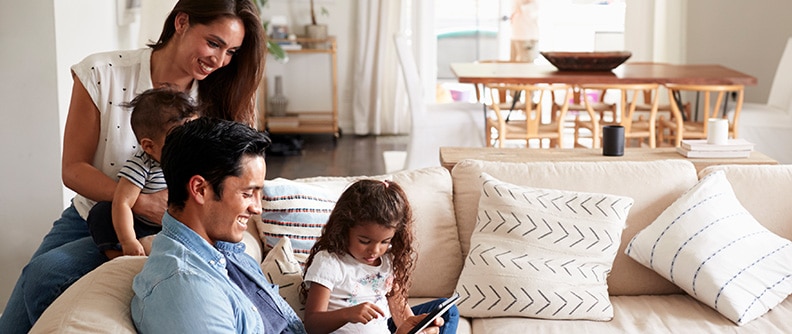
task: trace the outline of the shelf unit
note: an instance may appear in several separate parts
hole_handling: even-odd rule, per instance
[[[331,90],[332,100],[331,111],[290,111],[284,116],[276,116],[268,115],[266,111],[267,105],[267,96],[268,92],[266,74],[263,85],[263,102],[260,106],[261,112],[259,120],[260,127],[268,129],[271,134],[333,134],[335,138],[340,137],[341,133],[338,127],[338,73],[337,69],[336,40],[334,36],[330,36],[326,39],[314,39],[299,37],[295,41],[304,47],[299,50],[286,50],[289,56],[297,56],[301,54],[329,54],[331,62]],[[306,48],[308,43],[327,43],[327,49]],[[273,40],[277,42],[288,42],[285,40]]]

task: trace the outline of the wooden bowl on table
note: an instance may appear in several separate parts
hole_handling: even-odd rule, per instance
[[[553,65],[560,71],[609,71],[619,66],[632,56],[630,51],[588,52],[566,52],[544,51],[541,54]]]

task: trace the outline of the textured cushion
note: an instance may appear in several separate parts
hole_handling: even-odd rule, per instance
[[[418,257],[413,275],[413,282],[410,292],[410,297],[437,297],[448,296],[453,293],[457,278],[462,268],[462,258],[452,198],[452,183],[449,171],[442,167],[431,167],[422,169],[405,171],[387,175],[344,177],[317,177],[293,180],[289,183],[301,183],[302,187],[309,186],[314,190],[321,189],[329,199],[336,200],[347,186],[356,180],[363,179],[391,180],[398,183],[404,190],[412,207],[415,224],[415,241]],[[299,251],[294,245],[296,258],[300,260]],[[260,231],[267,226],[259,226]],[[290,236],[295,246],[296,241]]]
[[[678,197],[697,182],[696,170],[690,161],[676,160],[641,162],[615,161],[600,162],[512,163],[473,160],[463,160],[453,168],[454,202],[463,254],[467,254],[470,238],[475,224],[480,193],[479,174],[485,172],[501,180],[518,185],[564,190],[611,194],[633,198],[634,202],[626,221],[626,227],[622,234],[621,244],[608,280],[609,294],[614,295],[633,295],[683,293],[683,291],[656,273],[636,262],[623,253],[623,248],[635,233],[647,226]]]
[[[302,267],[295,257],[289,237],[284,237],[269,251],[265,259],[261,264],[261,268],[268,281],[279,286],[279,293],[295,311],[300,318],[303,319],[304,307],[300,301],[299,294],[300,286],[302,282]]]
[[[778,236],[759,224],[737,199],[723,172],[716,172],[708,175],[670,206],[649,226],[635,236],[626,249],[626,253],[637,261],[654,270],[682,288],[690,295],[708,305],[740,326],[762,315],[785,299],[792,291],[792,242]]]
[[[500,181],[483,172],[481,176],[482,187],[476,227],[471,238],[471,249],[465,262],[457,288],[462,298],[458,304],[461,315],[473,317],[519,316],[552,319],[574,319],[611,320],[613,313],[608,295],[606,279],[618,249],[622,230],[633,200],[624,196],[523,187]]]
[[[273,248],[284,236],[292,240],[295,256],[300,263],[305,262],[312,246],[321,234],[322,227],[325,225],[334,206],[339,194],[332,194],[321,188],[304,183],[283,179],[277,179],[264,182],[261,219],[256,221],[265,252]]]
[[[102,265],[81,278],[72,285],[49,306],[36,323],[30,333],[136,333],[130,313],[130,303],[134,293],[132,289],[132,281],[134,277],[143,267],[146,257],[138,256],[124,256],[117,258]]]

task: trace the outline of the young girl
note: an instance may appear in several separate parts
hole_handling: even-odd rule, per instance
[[[410,316],[427,312],[445,299],[436,300],[411,309],[407,303],[407,297],[415,262],[412,228],[412,209],[401,186],[391,181],[361,180],[352,184],[339,198],[319,239],[313,247],[307,262],[301,294],[305,303],[305,325],[308,333],[391,333]],[[455,333],[458,320],[458,310],[454,307],[443,316],[445,323],[440,332]]]

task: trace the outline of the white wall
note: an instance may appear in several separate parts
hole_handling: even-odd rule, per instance
[[[115,24],[115,1],[99,0],[35,1],[0,0],[0,40],[4,46],[0,50],[0,98],[3,102],[0,112],[0,156],[4,157],[0,173],[0,228],[3,232],[0,238],[0,263],[4,269],[0,273],[0,313],[3,309],[22,268],[71,197],[71,192],[64,190],[60,176],[61,136],[71,90],[70,66],[88,54],[96,51],[116,49],[123,38]],[[86,15],[85,8],[91,8],[102,15]]]
[[[687,8],[687,63],[717,63],[757,77],[758,85],[745,87],[745,101],[766,103],[774,74],[787,40],[792,34],[792,22],[789,18],[789,13],[792,13],[792,1],[779,0],[744,1],[738,0],[689,0]]]

